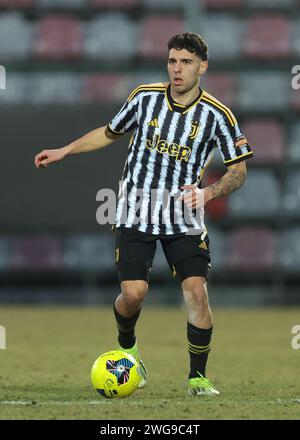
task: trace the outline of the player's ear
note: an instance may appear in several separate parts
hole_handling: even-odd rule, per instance
[[[208,67],[208,62],[206,61],[201,61],[199,67],[199,75],[203,75],[206,71]]]

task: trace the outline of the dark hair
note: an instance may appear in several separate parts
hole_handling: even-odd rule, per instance
[[[171,37],[168,41],[168,46],[169,50],[173,48],[178,50],[185,49],[191,53],[193,53],[199,57],[205,62],[208,58],[208,46],[206,42],[201,35],[195,33],[185,32],[187,33],[177,34]]]

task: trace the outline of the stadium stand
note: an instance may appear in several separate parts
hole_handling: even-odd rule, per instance
[[[113,61],[118,64],[120,60],[129,59],[135,55],[137,50],[137,28],[135,23],[122,13],[104,13],[106,14],[97,15],[89,21],[85,28],[85,40],[84,44],[85,48],[85,56],[94,59]],[[116,38],[116,29],[118,29],[119,38]]]
[[[83,40],[79,20],[75,17],[70,17],[48,16],[39,20],[33,45],[33,55],[38,58],[57,60],[69,60],[81,58],[83,47]]]
[[[178,10],[182,9],[183,4],[184,0],[163,0],[165,1],[157,0],[143,0],[143,4],[145,5],[147,9],[163,10],[170,11]]]
[[[61,241],[57,238],[50,237],[30,238],[20,238],[15,238],[12,242],[11,258],[10,265],[13,270],[27,270],[31,271],[42,270],[54,270],[61,269],[63,260],[62,257],[62,248]]]
[[[28,9],[34,6],[34,4],[35,0],[0,0],[0,8],[7,8],[17,9],[15,8],[22,9]]]
[[[156,60],[165,59],[167,55],[166,41],[168,40],[169,36],[183,31],[183,22],[181,18],[170,16],[166,16],[162,17],[158,16],[152,16],[145,19],[141,25],[140,30],[138,52],[141,57]]]
[[[238,58],[241,53],[241,42],[243,38],[244,27],[241,21],[238,21],[228,14],[211,14],[202,19],[198,29],[197,30],[209,43],[209,57],[213,60],[229,59]],[[215,32],[217,28],[219,32]]]
[[[79,10],[84,7],[87,6],[87,0],[35,0],[38,8],[44,9],[46,10],[53,9],[57,10],[62,9],[66,10],[69,9],[77,9]]]
[[[141,0],[87,0],[94,8],[98,8],[105,9],[105,8],[110,9],[115,9],[119,10],[126,9],[130,9],[140,5]]]
[[[294,163],[299,163],[300,161],[300,150],[299,146],[300,132],[300,123],[293,125],[290,135],[290,140],[288,146],[288,156],[291,162]]]
[[[272,72],[261,71],[263,72],[245,73],[239,74],[238,85],[238,102],[240,109],[251,113],[260,112],[282,112],[286,110],[288,106],[289,79],[287,74],[283,73]],[[273,93],[275,89],[277,93]]]
[[[217,10],[219,9],[224,10],[241,9],[243,6],[244,0],[203,0],[199,0],[200,4],[204,3],[205,8],[213,10]]]
[[[290,216],[300,217],[300,171],[299,170],[295,171],[292,171],[286,176],[284,184],[283,199],[283,205],[286,215]]]
[[[7,237],[0,237],[0,271],[2,271],[8,268],[9,267],[10,259],[10,250],[9,241]]]
[[[228,239],[228,262],[229,268],[240,271],[250,271],[261,272],[274,269],[276,261],[276,241],[274,232],[270,229],[261,227],[262,228],[257,228],[243,227],[231,233]]]
[[[30,78],[31,82],[31,86],[28,92],[28,98],[32,104],[46,104],[50,103],[57,104],[61,103],[62,104],[81,102],[81,97],[83,85],[83,78],[79,75],[74,74],[74,75],[67,73],[49,72],[47,73],[33,73]]]
[[[264,164],[272,164],[281,163],[284,157],[285,141],[285,134],[283,125],[276,120],[268,119],[255,119],[244,123],[243,129],[247,139],[251,139],[251,145],[254,152],[254,156],[251,160],[251,163]]]
[[[244,39],[244,45],[243,50],[246,56],[259,59],[264,59],[285,58],[291,55],[292,50],[291,33],[290,24],[287,18],[281,15],[272,15],[274,16],[268,15],[256,16],[248,19],[246,35]]]
[[[281,265],[284,269],[299,271],[300,251],[300,227],[291,227],[290,229],[284,230],[280,233],[280,251],[278,254],[279,261]]]
[[[111,270],[114,266],[113,236],[112,235],[101,234],[87,235],[81,234],[83,235],[70,236],[66,238],[64,247],[63,260],[65,268],[72,270],[92,271],[103,272]]]
[[[231,194],[229,198],[229,211],[232,216],[244,217],[253,219],[258,218],[272,218],[278,214],[281,204],[280,190],[279,183],[272,170],[256,170],[252,169],[248,172],[247,179],[247,184],[237,191]]]
[[[20,12],[8,12],[0,14],[0,58],[2,62],[10,60],[23,60],[28,58],[31,50],[31,42],[33,34],[33,28]]]
[[[128,85],[126,80],[124,76],[116,74],[108,74],[96,73],[87,75],[84,79],[82,99],[86,102],[95,102],[99,101],[106,102],[119,102],[122,95],[125,100],[128,93]]]
[[[244,2],[245,6],[251,10],[252,9],[256,9],[254,10],[261,9],[269,10],[280,9],[288,10],[290,9],[294,6],[295,2],[295,0],[283,0],[285,1],[279,0],[244,0]]]
[[[226,234],[221,229],[214,226],[210,226],[209,224],[207,225],[209,240],[209,245],[211,256],[211,264],[213,270],[224,269],[226,258],[227,260],[226,251]]]
[[[237,104],[236,99],[236,78],[234,74],[228,73],[210,73],[208,72],[207,76],[203,78],[203,88],[209,93],[219,100],[224,104],[229,107],[235,108]]]

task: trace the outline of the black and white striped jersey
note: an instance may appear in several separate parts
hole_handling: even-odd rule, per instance
[[[122,134],[133,131],[128,148],[128,156],[121,180],[116,218],[116,227],[122,226],[136,228],[142,232],[157,235],[169,235],[205,229],[203,209],[198,210],[197,215],[185,216],[183,202],[179,199],[181,185],[200,184],[203,173],[213,155],[215,147],[219,149],[226,166],[239,162],[251,157],[253,154],[232,112],[220,102],[203,90],[199,89],[199,95],[193,102],[186,106],[176,103],[171,96],[169,83],[160,83],[148,85],[141,85],[132,92],[123,107],[107,126],[112,133]]]

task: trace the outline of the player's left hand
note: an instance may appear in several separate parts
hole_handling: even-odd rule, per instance
[[[192,209],[203,208],[207,202],[208,201],[207,192],[203,189],[198,188],[196,185],[185,185],[180,187],[181,190],[185,191],[185,192],[181,197],[184,202],[187,206],[187,207]]]

